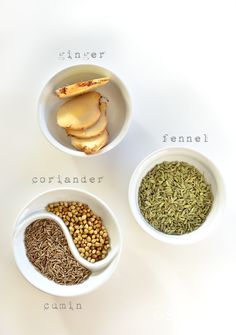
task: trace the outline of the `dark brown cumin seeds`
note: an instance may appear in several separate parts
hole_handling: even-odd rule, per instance
[[[24,241],[25,243],[27,257],[30,261],[43,275],[57,283],[63,285],[75,285],[83,282],[90,276],[91,272],[75,260],[68,246],[67,241],[61,229],[56,222],[48,219],[41,219],[35,221],[26,228]]]

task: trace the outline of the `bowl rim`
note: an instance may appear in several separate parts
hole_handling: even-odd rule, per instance
[[[169,146],[153,151],[141,160],[134,170],[130,179],[128,191],[129,205],[134,218],[140,227],[148,234],[159,241],[175,245],[184,245],[198,242],[204,238],[214,229],[218,226],[221,217],[223,213],[223,209],[225,204],[225,188],[222,176],[215,164],[208,157],[197,150],[191,148],[178,146]],[[174,153],[196,159],[201,158],[204,162],[207,169],[211,172],[215,179],[217,185],[218,205],[215,211],[215,216],[211,219],[215,220],[214,225],[205,225],[204,230],[198,231],[207,222],[207,218],[204,222],[202,226],[190,233],[179,235],[168,235],[154,228],[145,220],[140,212],[136,201],[139,177],[143,170],[144,165],[156,158],[157,159],[162,157],[164,161],[167,156]]]
[[[120,260],[123,248],[123,235],[120,226],[116,217],[114,213],[110,207],[101,199],[97,196],[85,190],[78,189],[71,187],[63,187],[59,188],[54,188],[41,192],[37,195],[34,196],[31,200],[27,202],[23,208],[21,209],[16,218],[12,228],[11,241],[14,259],[14,261],[20,273],[25,279],[26,281],[39,290],[52,296],[69,297],[76,297],[85,295],[90,293],[98,289],[110,279],[116,270]],[[24,217],[24,212],[29,205],[40,197],[44,196],[46,194],[56,191],[64,191],[62,190],[71,191],[75,191],[90,196],[94,200],[98,202],[108,211],[111,216],[116,227],[119,238],[119,242],[118,251],[115,256],[112,260],[104,270],[113,264],[113,268],[109,275],[110,276],[105,277],[103,281],[88,289],[82,292],[78,293],[69,294],[63,292],[63,285],[62,288],[62,292],[56,294],[51,292],[46,288],[44,289],[40,287],[35,283],[28,279],[23,272],[17,258],[15,254],[16,250],[15,245],[15,232],[19,224],[21,217]],[[26,219],[33,212],[28,212],[24,219]],[[83,283],[79,284],[83,286]]]
[[[78,157],[87,158],[96,157],[108,152],[117,146],[123,140],[127,133],[131,122],[132,114],[132,104],[130,95],[126,86],[122,80],[114,72],[107,68],[97,65],[89,63],[84,63],[66,67],[58,71],[51,76],[44,85],[41,90],[37,100],[37,105],[38,123],[42,134],[45,136],[49,143],[59,150],[73,156]],[[126,103],[127,107],[127,113],[124,122],[120,131],[118,135],[110,142],[103,148],[96,153],[88,155],[83,152],[66,146],[58,142],[48,129],[47,124],[43,116],[44,113],[41,107],[41,101],[45,91],[49,83],[54,80],[57,76],[69,70],[86,68],[87,66],[96,70],[108,72],[112,75],[119,87]]]

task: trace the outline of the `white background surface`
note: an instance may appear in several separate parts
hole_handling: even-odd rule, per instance
[[[136,334],[186,335],[190,334],[235,334],[236,263],[235,188],[235,125],[233,120],[236,104],[235,100],[236,56],[235,38],[236,28],[236,1],[185,0],[145,1],[141,5],[126,1],[21,1],[1,0],[0,19],[0,53],[1,173],[1,222],[0,241],[1,273],[0,297],[1,301],[0,332],[5,335],[54,334],[105,335],[128,334],[132,331]],[[25,281],[15,266],[11,246],[11,234],[15,218],[21,208],[35,195],[59,184],[32,184],[32,176],[52,176],[58,174],[65,176],[105,176],[102,184],[88,184],[81,187],[99,196],[110,205],[117,215],[124,237],[124,248],[118,269],[111,279],[97,291],[81,298],[67,299],[51,297],[37,290]],[[172,143],[162,143],[162,136],[166,133],[173,135],[208,135],[209,143],[184,144],[203,152],[217,164],[225,180],[228,204],[220,227],[207,239],[194,245],[181,247],[170,246],[154,240],[141,230],[132,217],[129,209],[127,196],[128,184],[132,172],[140,160],[153,151]],[[124,141],[114,150],[101,157],[86,160],[73,158],[56,150],[44,139],[38,127],[36,109],[38,96],[43,85],[56,72],[69,65],[90,62],[109,68],[120,76],[127,85],[133,101],[133,118],[130,130]],[[91,61],[58,60],[58,53],[70,49],[76,51],[105,51],[104,59]],[[82,311],[68,311],[44,310],[44,303],[62,303],[82,303]]]

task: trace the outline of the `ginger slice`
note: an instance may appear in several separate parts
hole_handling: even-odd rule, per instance
[[[88,128],[94,125],[98,120],[101,114],[99,106],[100,97],[101,97],[100,93],[93,91],[87,93],[73,98],[61,105],[58,110],[57,115],[57,121],[58,125],[64,128],[69,128],[75,130],[80,130]]]
[[[81,130],[75,130],[68,128],[67,127],[66,131],[69,136],[74,136],[78,138],[90,138],[95,137],[102,133],[105,129],[107,125],[108,122],[106,113],[107,103],[105,102],[101,102],[99,107],[101,112],[100,118],[98,120],[94,125],[88,128]]]
[[[75,137],[71,137],[71,143],[75,148],[80,150],[86,153],[87,154],[93,154],[97,152],[108,143],[108,133],[106,129],[101,133],[101,134],[95,137],[86,139],[83,139]]]
[[[97,88],[106,84],[110,81],[108,77],[105,77],[101,78],[78,82],[59,88],[55,91],[56,95],[60,98],[67,98],[86,93]]]

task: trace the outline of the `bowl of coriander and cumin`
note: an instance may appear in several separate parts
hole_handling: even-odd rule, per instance
[[[225,194],[223,180],[217,168],[207,157],[196,151],[188,148],[170,147],[153,152],[142,161],[136,168],[132,175],[129,186],[129,201],[131,210],[134,217],[143,230],[156,239],[171,244],[188,244],[196,242],[207,236],[218,223],[224,206]]]
[[[98,197],[88,192],[72,188],[61,188],[47,191],[38,195],[29,202],[18,215],[13,232],[13,251],[17,267],[28,282],[40,290],[52,295],[65,297],[80,296],[89,293],[98,288],[110,278],[116,269],[121,254],[122,240],[120,228],[112,210]]]

